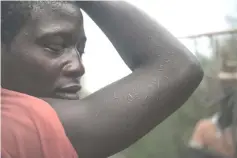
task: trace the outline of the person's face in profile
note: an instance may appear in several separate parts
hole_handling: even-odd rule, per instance
[[[64,4],[60,6],[54,6],[54,8],[48,6],[37,11],[32,11],[32,18],[27,21],[25,25],[21,28],[19,33],[15,37],[10,46],[10,47],[3,56],[3,61],[5,61],[3,65],[2,87],[18,91],[39,97],[48,97],[68,99],[80,99],[77,93],[80,89],[80,78],[84,73],[84,68],[81,59],[82,54],[84,50],[86,39],[83,26],[83,19],[79,8],[76,7],[71,4]]]

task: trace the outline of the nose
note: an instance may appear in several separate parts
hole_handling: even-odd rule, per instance
[[[66,63],[64,67],[63,68],[64,75],[69,76],[67,77],[77,78],[83,76],[84,72],[85,74],[85,69],[81,59],[81,56],[80,55],[75,48],[72,48],[70,53],[69,54],[71,55],[69,55]]]

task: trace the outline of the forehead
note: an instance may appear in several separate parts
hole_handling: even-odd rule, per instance
[[[64,16],[66,15],[74,17],[80,17],[81,15],[81,13],[80,8],[79,8],[74,4],[70,2],[54,1],[46,1],[42,2],[37,2],[33,4],[31,8],[32,8],[32,13],[31,11],[32,18],[38,18],[38,16],[41,16],[45,14],[46,13],[47,15],[56,14],[61,15],[59,16]]]
[[[63,2],[57,2],[53,3],[51,2],[47,3],[47,2],[43,4],[35,4],[32,9],[31,14],[32,19],[30,25],[30,26],[34,28],[33,30],[35,35],[38,36],[42,36],[45,34],[50,34],[63,32],[62,33],[80,34],[84,35],[83,20],[82,14],[79,8],[76,6],[72,4]]]

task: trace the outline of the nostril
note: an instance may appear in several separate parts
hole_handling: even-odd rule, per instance
[[[63,67],[63,71],[64,75],[71,77],[77,78],[82,76],[85,72],[85,70],[83,64],[79,62],[75,63],[71,62],[72,63],[68,63]]]
[[[64,71],[66,71],[70,70],[71,66],[71,64],[65,64],[63,68]]]
[[[63,69],[64,75],[68,75],[66,76],[77,78],[82,76],[85,72],[80,55],[78,53],[75,48],[73,48],[69,49],[70,53],[68,54],[70,54],[67,59],[67,61],[64,66]]]

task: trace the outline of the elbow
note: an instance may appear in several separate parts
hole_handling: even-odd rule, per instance
[[[194,57],[194,58],[190,63],[189,69],[187,70],[191,73],[192,77],[191,78],[195,80],[199,85],[202,80],[204,75],[204,72],[202,68],[200,63],[196,57]]]
[[[176,58],[181,58],[181,60],[178,59],[178,63],[182,65],[181,67],[185,66],[184,67],[183,74],[184,77],[189,78],[189,81],[192,82],[192,81],[198,84],[199,85],[202,80],[204,75],[204,71],[203,70],[200,62],[196,56],[184,46],[181,46],[178,50],[176,54],[177,54]],[[182,64],[187,63],[184,65]]]
[[[184,49],[178,49],[180,50],[176,53],[175,60],[177,61],[176,66],[179,67],[179,64],[182,71],[180,75],[181,79],[185,82],[185,81],[196,86],[196,89],[202,80],[204,75],[204,71],[203,70],[200,62],[196,56],[194,54],[184,47],[182,48]]]
[[[190,59],[188,63],[187,61],[187,65],[185,69],[183,69],[183,72],[181,76],[181,80],[184,80],[182,81],[187,83],[183,85],[189,85],[190,87],[193,91],[198,87],[202,80],[204,75],[204,72],[202,68],[200,63],[196,57],[192,57],[191,60]]]
[[[181,54],[179,50],[178,52],[174,53],[175,54],[172,59],[173,62],[170,62],[169,68],[171,68],[166,72],[167,76],[173,77],[173,84],[174,89],[182,89],[182,91],[186,91],[186,95],[187,94],[191,95],[199,85],[201,82],[203,78],[204,74],[204,72],[199,61],[195,55],[188,51],[182,51]]]

